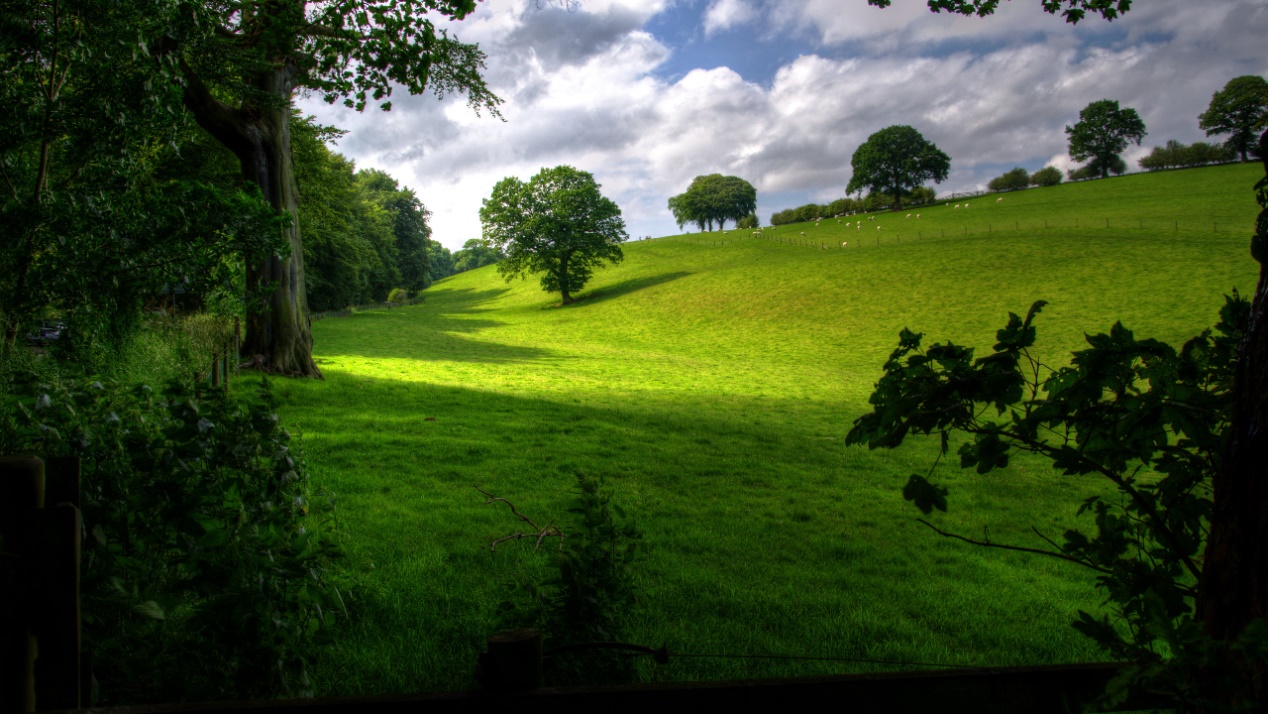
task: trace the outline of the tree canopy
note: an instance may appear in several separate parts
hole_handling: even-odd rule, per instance
[[[613,201],[602,196],[592,175],[568,165],[542,170],[526,183],[515,177],[505,178],[494,186],[491,196],[483,201],[480,212],[485,242],[506,256],[498,264],[498,272],[508,280],[531,273],[542,273],[541,284],[546,292],[561,292],[564,305],[572,302],[574,292],[585,286],[595,269],[606,262],[616,264],[624,258],[620,243],[628,239],[620,209]]]
[[[1268,127],[1268,81],[1258,75],[1244,75],[1230,80],[1223,89],[1215,93],[1206,112],[1199,115],[1199,126],[1209,135],[1230,134],[1224,146],[1238,153],[1242,162],[1248,161],[1248,153],[1254,149],[1259,133]]]
[[[723,229],[726,219],[740,221],[756,212],[756,189],[747,181],[739,177],[711,174],[696,177],[685,193],[669,198],[668,205],[680,229],[687,224],[695,224],[702,230],[713,230],[713,222],[717,222],[719,229]]]
[[[939,183],[947,178],[951,159],[935,145],[927,140],[915,129],[909,126],[895,125],[881,130],[869,136],[868,140],[856,150],[851,161],[853,174],[846,188],[847,195],[866,187],[875,192],[892,196],[894,208],[901,208],[902,196],[929,180]]]
[[[1088,168],[1105,179],[1116,166],[1126,167],[1120,156],[1130,143],[1140,144],[1146,134],[1145,125],[1133,108],[1120,108],[1118,101],[1106,99],[1093,102],[1079,112],[1080,120],[1073,126],[1066,125],[1065,131],[1069,138],[1069,155],[1078,162],[1089,161]]]

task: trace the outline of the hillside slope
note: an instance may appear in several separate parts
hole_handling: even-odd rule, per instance
[[[883,213],[860,229],[829,221],[768,231],[667,237],[627,244],[622,265],[598,271],[576,304],[561,307],[532,280],[505,283],[491,266],[439,281],[421,305],[318,322],[313,329],[325,380],[279,384],[284,419],[303,435],[308,461],[320,483],[337,494],[353,552],[369,583],[356,602],[357,619],[321,672],[346,674],[323,685],[329,694],[471,687],[471,666],[512,577],[545,578],[550,556],[507,543],[492,557],[486,545],[522,525],[470,488],[473,483],[513,500],[524,514],[566,526],[577,474],[601,476],[643,529],[652,550],[639,568],[640,599],[625,638],[686,653],[751,653],[999,665],[1096,659],[1100,653],[1067,625],[1077,611],[1101,606],[1088,574],[1072,566],[940,540],[918,525],[899,491],[908,474],[929,471],[935,444],[912,443],[894,452],[871,452],[841,443],[905,326],[941,340],[988,346],[1010,311],[1024,312],[1036,298],[1051,302],[1038,321],[1040,355],[1056,365],[1119,318],[1138,334],[1177,342],[1208,326],[1230,288],[1252,289],[1258,271],[1247,253],[1255,166],[1228,166],[1112,179],[970,200],[970,208],[921,208],[921,219]],[[1062,478],[1042,465],[1019,458],[1007,472],[980,477],[942,462],[937,477],[951,488],[951,511],[936,518],[947,529],[1033,545],[1032,524],[1053,535],[1072,525],[1076,503],[1101,488],[1095,481]],[[785,676],[893,666],[701,658],[677,660],[648,673],[655,679]]]

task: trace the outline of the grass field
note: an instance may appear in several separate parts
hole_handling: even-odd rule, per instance
[[[1010,311],[1024,312],[1036,298],[1051,302],[1038,321],[1040,352],[1058,365],[1083,344],[1083,333],[1106,331],[1117,318],[1140,335],[1178,342],[1214,322],[1223,292],[1252,289],[1257,273],[1248,253],[1256,165],[1236,165],[1117,178],[971,199],[969,208],[928,207],[884,215],[858,229],[831,221],[782,227],[753,239],[748,231],[660,238],[625,245],[625,263],[598,272],[578,303],[562,308],[532,280],[505,284],[492,266],[449,278],[430,288],[424,305],[321,321],[313,326],[324,381],[278,383],[285,421],[300,434],[317,482],[336,493],[355,565],[366,581],[339,647],[318,667],[318,686],[331,694],[463,689],[472,686],[474,661],[511,577],[546,573],[550,556],[512,542],[491,555],[487,543],[518,528],[504,508],[485,506],[473,483],[512,500],[528,515],[565,524],[577,474],[603,475],[615,499],[637,520],[651,549],[638,578],[642,599],[631,616],[628,640],[690,654],[786,655],[992,665],[1093,661],[1099,652],[1068,626],[1076,610],[1100,607],[1090,576],[1073,565],[943,540],[913,521],[918,514],[899,494],[908,474],[927,472],[936,450],[932,442],[876,453],[842,443],[904,327],[970,345],[989,346]],[[943,463],[938,477],[951,488],[949,513],[934,515],[940,527],[1035,546],[1031,524],[1054,536],[1072,524],[1076,503],[1102,485],[1059,475],[1034,462],[1018,461],[1008,472],[979,476]],[[788,676],[897,667],[828,661],[677,657],[646,672],[654,680]]]

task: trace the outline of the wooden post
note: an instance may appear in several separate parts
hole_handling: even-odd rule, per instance
[[[32,603],[35,634],[38,640],[38,657],[35,668],[36,704],[39,711],[80,708],[81,667],[80,663],[81,629],[79,602],[80,545],[83,525],[79,509],[68,502],[38,511],[37,528],[38,543],[33,551],[39,584],[37,601]]]
[[[33,712],[35,708],[34,668],[37,650],[35,635],[30,625],[28,593],[25,588],[0,588],[0,712]],[[37,457],[26,455],[0,458],[0,535],[5,553],[20,554],[27,553],[31,540],[30,528],[36,511],[42,507],[44,499],[44,462]],[[25,584],[30,580],[27,558],[0,557],[0,571],[7,582]]]
[[[542,638],[540,630],[532,627],[498,632],[488,637],[486,651],[480,655],[478,677],[485,689],[497,692],[523,691],[540,688],[543,680],[542,667]]]

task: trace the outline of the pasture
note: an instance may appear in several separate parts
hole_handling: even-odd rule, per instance
[[[352,566],[366,583],[350,606],[354,615],[334,651],[315,670],[320,694],[357,694],[469,688],[477,654],[513,577],[546,577],[551,555],[520,541],[488,551],[490,541],[520,529],[502,504],[487,506],[473,484],[511,500],[533,518],[567,526],[576,474],[603,475],[611,493],[643,530],[650,551],[639,568],[640,604],[630,615],[629,641],[687,654],[768,655],[982,665],[1019,665],[1096,660],[1102,655],[1069,625],[1077,610],[1101,607],[1089,573],[1065,562],[953,543],[914,522],[918,513],[899,493],[909,473],[927,473],[937,450],[932,440],[887,453],[843,445],[903,327],[927,334],[925,339],[988,347],[1010,311],[1022,313],[1038,298],[1051,303],[1037,321],[1041,356],[1056,365],[1118,319],[1138,334],[1178,343],[1213,323],[1225,292],[1252,289],[1258,272],[1248,253],[1257,165],[1234,165],[1126,177],[969,199],[969,209],[934,206],[880,214],[860,229],[830,220],[766,230],[673,236],[626,244],[623,264],[598,271],[575,304],[563,308],[532,279],[507,284],[492,266],[444,279],[426,292],[426,304],[315,322],[316,350],[325,381],[277,381],[284,421],[301,439],[316,482],[336,494],[340,518],[349,533]],[[951,488],[949,513],[932,516],[941,528],[1036,547],[1031,525],[1053,537],[1075,524],[1076,504],[1102,484],[1061,476],[1038,463],[1019,459],[1006,473],[961,473],[953,457],[938,466],[938,477]],[[895,665],[837,661],[693,657],[646,669],[651,680],[720,679],[895,669]]]

